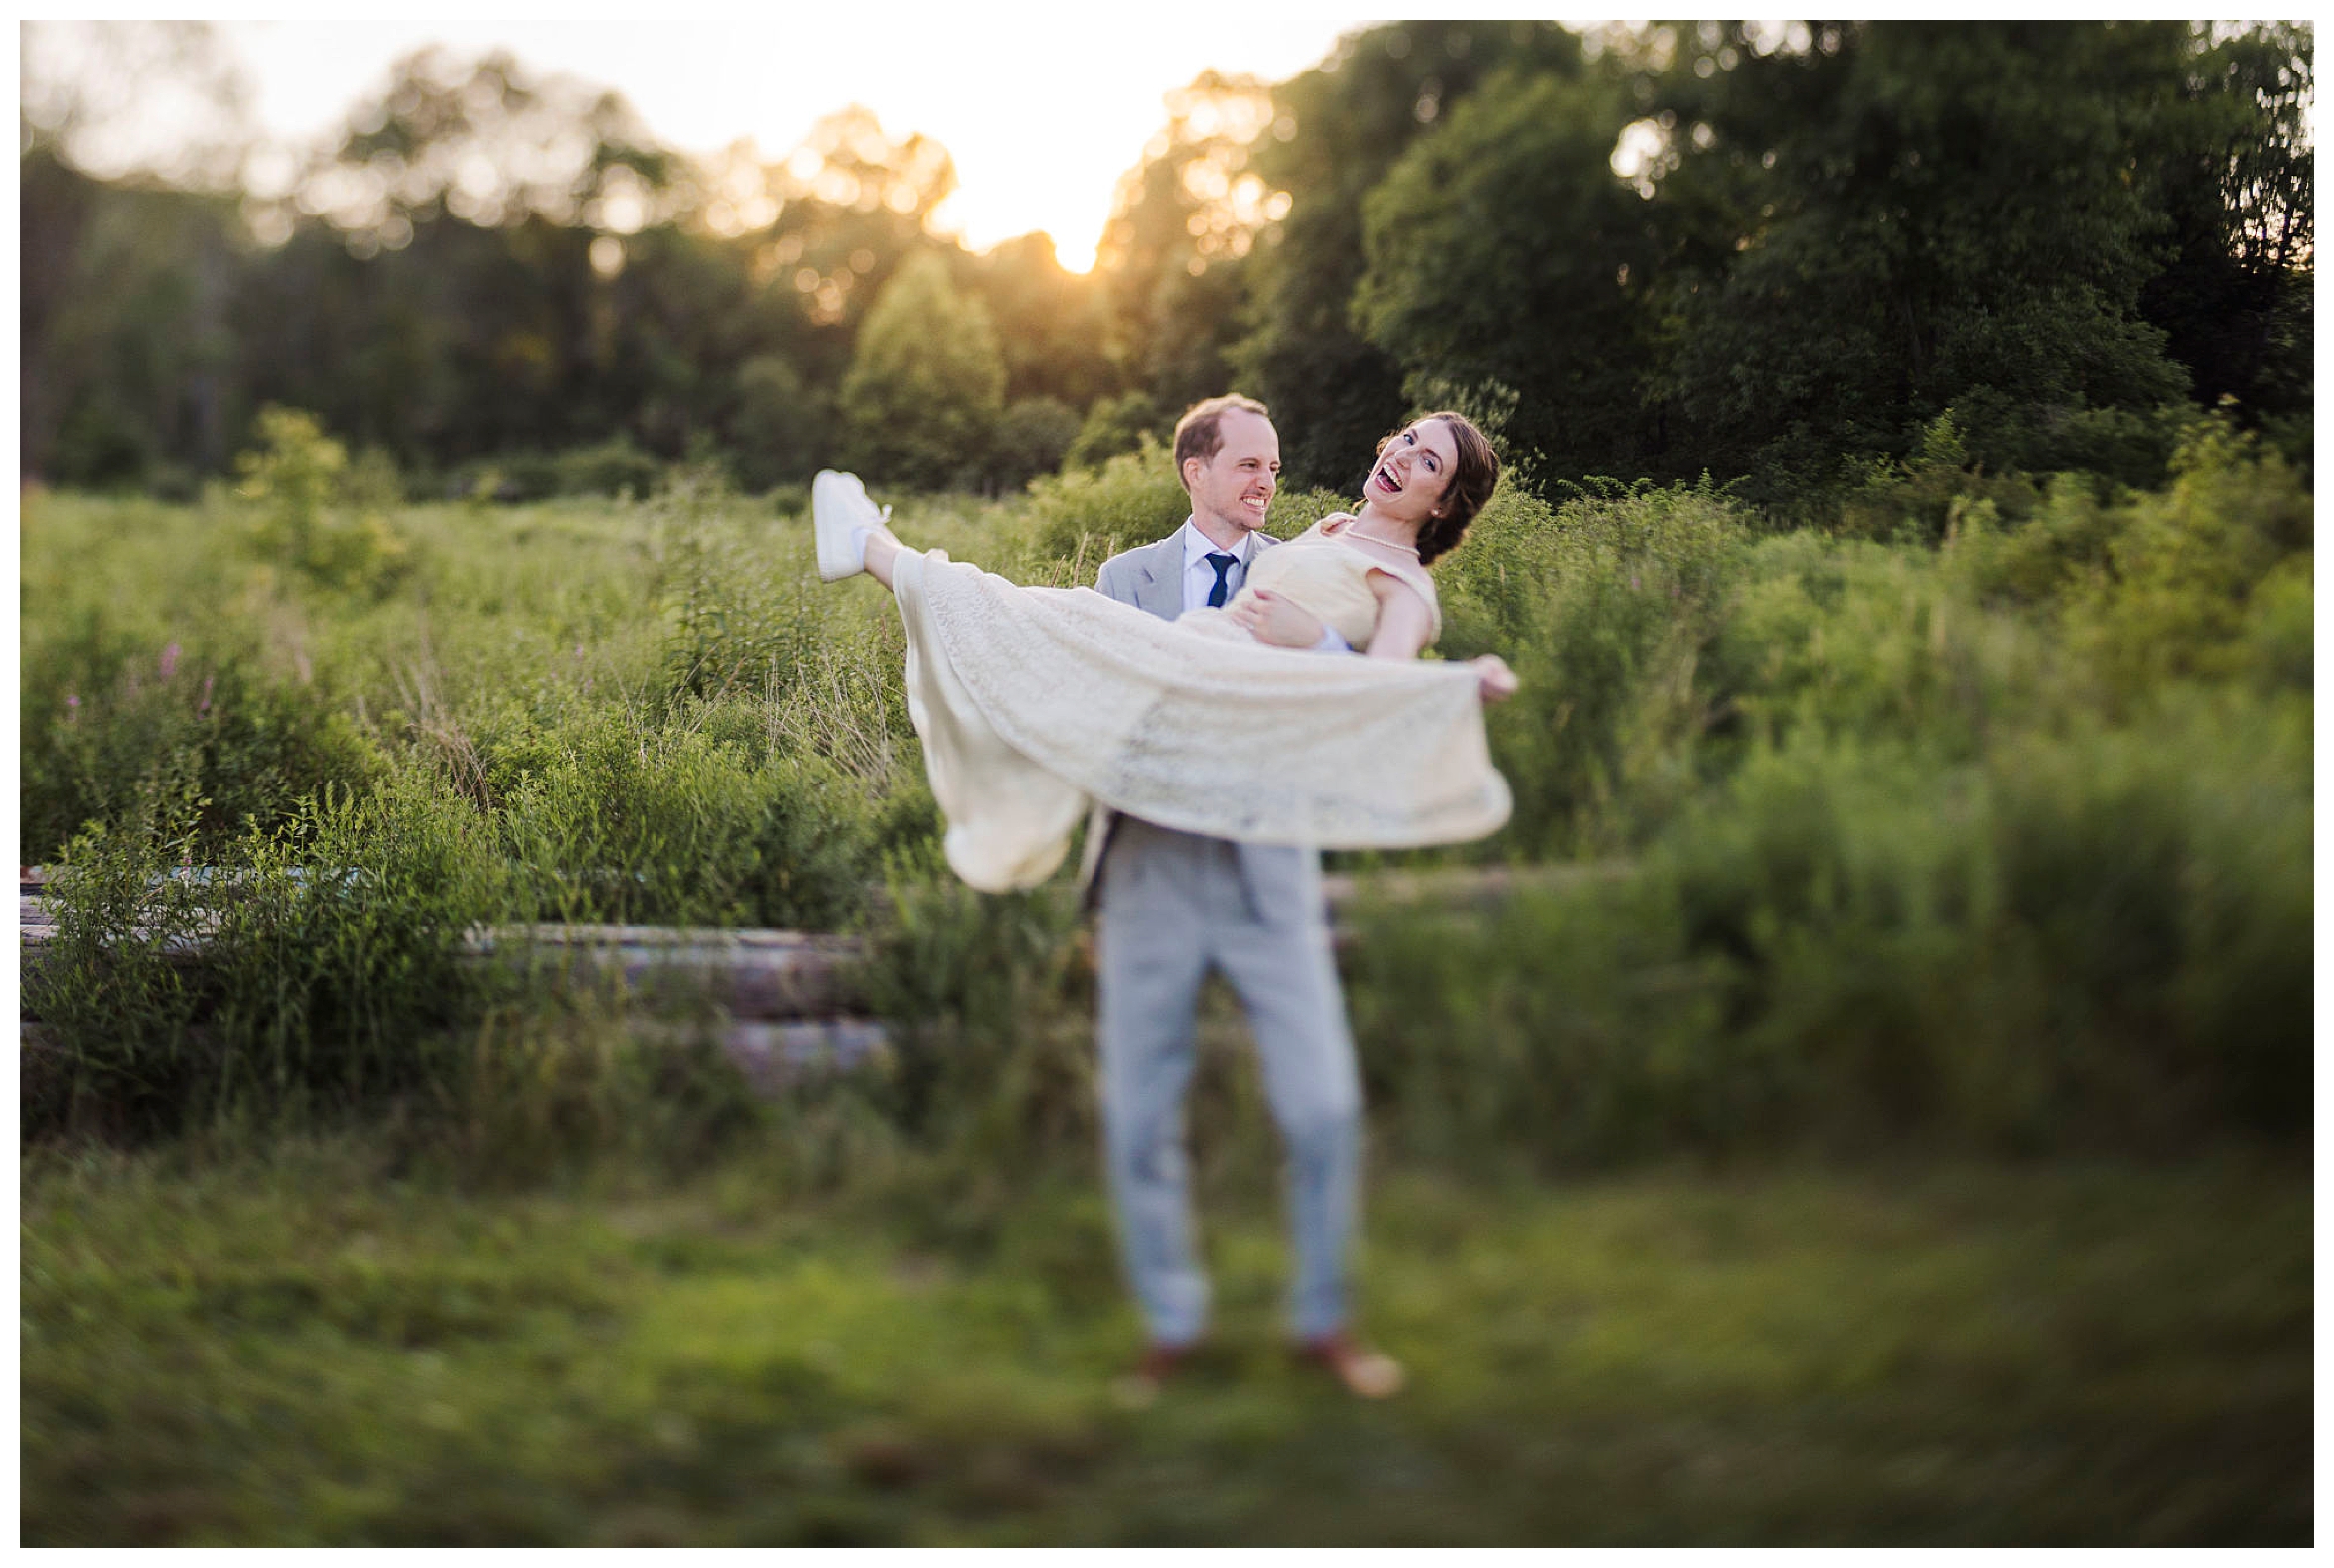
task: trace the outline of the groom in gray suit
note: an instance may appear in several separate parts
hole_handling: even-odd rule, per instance
[[[1087,834],[1086,876],[1098,876],[1099,1036],[1106,1156],[1124,1265],[1149,1327],[1150,1347],[1124,1391],[1145,1402],[1203,1335],[1210,1291],[1194,1250],[1182,1106],[1194,1068],[1197,997],[1211,967],[1224,975],[1241,1001],[1255,1039],[1271,1108],[1287,1149],[1287,1198],[1296,1265],[1290,1307],[1299,1354],[1326,1366],[1357,1394],[1381,1398],[1401,1386],[1400,1367],[1356,1344],[1347,1333],[1346,1266],[1358,1200],[1362,1102],[1358,1069],[1332,954],[1318,853],[1308,848],[1225,842],[1098,811]],[[1190,519],[1169,538],[1104,561],[1094,587],[1105,595],[1170,620],[1200,605],[1225,605],[1240,589],[1256,554],[1277,542],[1260,531],[1280,469],[1277,436],[1261,403],[1229,395],[1198,403],[1177,423],[1172,454],[1192,504]],[[1343,641],[1325,631],[1320,646],[1343,652]]]

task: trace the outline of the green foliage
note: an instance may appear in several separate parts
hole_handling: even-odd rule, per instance
[[[2170,680],[2251,675],[2275,685],[2281,677],[2306,691],[2308,662],[2293,643],[2297,589],[2309,580],[2313,509],[2310,496],[2277,454],[2260,454],[2251,441],[2215,424],[2194,430],[2173,461],[2176,477],[2166,493],[2134,499],[2108,551],[2104,570],[2069,607],[2069,634],[2096,658],[2115,693],[2128,701]],[[2264,597],[2260,592],[2274,572],[2278,581]]]
[[[1017,400],[1006,408],[997,427],[992,481],[1001,491],[1017,491],[1032,478],[1058,470],[1083,428],[1079,414],[1059,400],[1042,396]]]
[[[30,643],[25,666],[19,820],[24,854],[35,863],[58,857],[70,837],[91,823],[120,825],[144,813],[144,797],[166,779],[185,779],[201,802],[189,830],[204,853],[237,836],[248,820],[272,826],[288,818],[302,795],[321,788],[363,786],[379,776],[386,763],[377,741],[326,691],[292,673],[273,672],[248,638],[191,619],[159,648],[91,604],[62,617],[64,625]]]
[[[490,462],[464,466],[463,493],[504,503],[536,501],[564,496],[601,496],[644,499],[666,482],[669,467],[620,435],[610,441],[561,453],[507,453]]]
[[[1173,421],[1147,393],[1132,391],[1117,396],[1098,399],[1087,410],[1078,434],[1065,454],[1067,463],[1091,469],[1117,455],[1137,450],[1146,438],[1158,444],[1172,431]]]
[[[54,892],[59,937],[34,975],[27,1003],[53,1037],[61,1081],[37,1107],[31,1131],[53,1131],[92,1111],[133,1135],[183,1131],[221,1116],[336,1111],[444,1085],[443,1027],[462,1015],[470,986],[456,959],[465,928],[500,904],[481,826],[425,778],[401,775],[365,795],[312,797],[284,828],[252,831],[205,875],[166,870],[169,855],[191,850],[188,817],[151,817],[76,837]]]
[[[115,823],[93,823],[72,840],[52,895],[56,928],[43,953],[23,966],[24,1010],[42,1025],[26,1042],[23,1061],[23,1119],[29,1137],[66,1128],[134,1135],[187,1116],[191,1094],[201,1089],[200,1044],[193,1034],[199,998],[177,960],[200,935],[206,923],[204,889],[170,871],[191,855],[193,820],[203,804],[190,779],[146,776],[134,807]]]
[[[1973,462],[1955,410],[1948,410],[1927,426],[1916,449],[1902,458],[1872,460],[1840,498],[1836,531],[1848,537],[1885,539],[1909,525],[1912,537],[1932,542],[1952,535],[1960,519],[1981,507],[1990,518],[2024,519],[2038,504],[2034,484],[2020,474],[1989,476]]]
[[[1516,668],[1524,685],[1516,698],[1486,714],[1492,744],[1517,795],[1509,842],[1532,857],[1599,853],[1628,822],[1654,819],[1697,782],[1690,758],[1694,742],[1724,711],[1693,680],[1702,651],[1716,628],[1744,538],[1737,514],[1710,489],[1618,489],[1551,507],[1512,486],[1503,486],[1438,576],[1447,621],[1442,650],[1454,659],[1497,650]]]
[[[814,473],[833,444],[832,395],[812,385],[792,360],[778,355],[765,355],[746,360],[737,371],[737,408],[731,427],[731,442],[742,482],[753,489],[785,480],[804,479]]]
[[[996,334],[984,304],[959,293],[939,257],[913,257],[886,283],[861,328],[839,401],[846,465],[874,480],[933,490],[977,478],[991,452],[1002,413],[1006,377]]]
[[[1007,371],[1009,399],[1048,398],[1075,409],[1093,404],[1119,384],[1104,351],[1104,299],[1095,278],[1064,271],[1048,234],[1036,232],[1003,241],[973,262],[973,280],[996,325]]]
[[[1091,1146],[1094,1135],[1090,970],[1075,937],[1081,913],[1057,888],[1001,897],[975,893],[924,856],[894,859],[887,870],[888,913],[865,977],[871,1005],[895,1030],[893,1061],[882,1081],[879,1103],[910,1137],[947,1146],[975,1183],[1028,1169],[1035,1158],[1066,1149]]]
[[[405,545],[378,510],[346,514],[351,481],[345,446],[326,436],[311,414],[272,406],[261,411],[257,425],[264,448],[239,454],[236,466],[243,478],[237,494],[260,508],[250,541],[263,560],[283,563],[327,587],[384,592],[403,568]],[[381,489],[377,476],[369,471],[356,480],[369,499]]]
[[[881,845],[878,814],[856,781],[816,756],[783,756],[761,761],[700,731],[684,728],[645,732],[619,721],[530,736],[526,763],[496,756],[489,765],[516,776],[499,795],[496,818],[500,847],[513,867],[515,905],[536,920],[829,929],[858,918]]]
[[[2139,289],[2156,269],[2168,220],[2157,189],[2131,172],[2179,132],[2168,102],[2179,91],[2191,47],[2184,25],[1872,24],[1828,29],[1829,48],[1801,57],[1758,53],[1704,82],[1676,71],[1667,103],[1680,129],[1659,197],[1687,220],[1724,212],[1727,228],[1698,241],[1711,261],[1670,284],[1678,351],[1667,383],[1708,460],[1757,470],[1771,490],[1805,483],[1829,454],[1901,452],[1911,426],[1958,404],[1971,453],[1992,468],[2067,466],[2050,439],[2069,420],[2098,409],[2148,410],[2186,391],[2186,374],[2163,356],[2164,336],[2138,315]]]
[[[1182,523],[1190,514],[1190,499],[1175,471],[1171,451],[1146,438],[1136,450],[1108,458],[1097,468],[1068,467],[1058,474],[1039,477],[1029,487],[1030,508],[1036,548],[1049,556],[1073,558],[1079,565],[1078,582],[1090,586],[1102,561],[1120,551],[1164,537]]]
[[[1404,394],[1407,374],[1444,372],[1444,365],[1406,362],[1371,342],[1354,321],[1355,294],[1367,264],[1363,215],[1366,200],[1409,148],[1436,140],[1482,83],[1503,69],[1567,83],[1582,72],[1582,43],[1573,32],[1552,22],[1408,19],[1349,33],[1322,63],[1273,88],[1271,130],[1248,150],[1259,177],[1289,196],[1286,216],[1264,228],[1250,266],[1252,302],[1245,333],[1228,354],[1240,384],[1271,406],[1282,430],[1283,457],[1294,484],[1359,487],[1373,443],[1418,404]],[[1487,214],[1477,211],[1456,227],[1417,228],[1433,242],[1463,245]],[[1506,325],[1520,342],[1541,341],[1541,330],[1513,317]],[[1618,126],[1605,128],[1607,151]]]
[[[1627,93],[1609,78],[1513,73],[1495,77],[1458,104],[1434,135],[1419,138],[1363,203],[1363,246],[1370,266],[1353,291],[1352,318],[1369,340],[1405,366],[1427,369],[1461,388],[1501,388],[1513,400],[1503,444],[1554,475],[1643,469],[1647,452],[1641,390],[1653,324],[1647,291],[1652,250],[1640,197],[1611,174],[1614,127],[1626,120]]]
[[[1487,722],[1517,807],[1503,835],[1445,856],[1518,862],[1622,861],[1634,871],[1517,896],[1483,923],[1386,912],[1352,950],[1356,1021],[1388,1136],[1439,1158],[1532,1145],[1562,1164],[1610,1163],[1660,1150],[1924,1138],[1992,1148],[2136,1147],[2236,1130],[2288,1139],[2307,1039],[2311,504],[2298,477],[2265,445],[2211,419],[2186,432],[2163,490],[2134,493],[2064,475],[2039,492],[1971,472],[1952,420],[1856,493],[1862,538],[1775,529],[1724,487],[1590,482],[1556,506],[1508,485],[1440,571],[1449,657],[1501,651],[1524,684]],[[514,508],[484,528],[452,507],[404,512],[419,563],[407,592],[376,602],[298,582],[234,591],[236,500],[200,512],[41,499],[26,510],[26,831],[58,844],[90,819],[89,880],[65,884],[83,931],[119,933],[148,897],[159,943],[192,914],[140,879],[188,855],[255,877],[234,947],[109,987],[95,935],[75,946],[75,1029],[140,1063],[178,1061],[184,1040],[237,1041],[236,1092],[262,1099],[429,1092],[476,1111],[479,1148],[507,1117],[524,1169],[624,1122],[628,1096],[679,1095],[691,1127],[728,1117],[719,1071],[666,1076],[485,991],[428,983],[444,1013],[399,1011],[465,899],[484,918],[862,925],[879,939],[876,985],[905,1042],[893,1076],[807,1110],[804,1173],[902,1137],[966,1170],[1085,1147],[1087,1012],[1066,905],[963,895],[932,858],[938,828],[897,680],[900,625],[882,595],[815,585],[802,520],[695,472],[643,503]],[[902,533],[1030,582],[1089,582],[1104,551],[1163,537],[1187,509],[1164,453],[1151,445],[1003,501],[904,499]],[[369,833],[397,847],[384,884],[414,890],[354,925],[288,873]],[[1269,524],[1291,534],[1345,499],[1289,487]],[[443,1046],[488,1020],[516,1065]],[[376,1055],[345,1083],[321,1068],[351,1034]],[[184,614],[185,661],[165,667],[154,647]],[[1256,1108],[1231,1078],[1209,1090],[1236,1119]],[[84,1112],[130,1075],[75,1079]]]

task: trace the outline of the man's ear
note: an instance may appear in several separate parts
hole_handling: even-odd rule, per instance
[[[1188,495],[1192,493],[1194,482],[1193,468],[1195,464],[1205,467],[1204,460],[1197,457],[1186,457],[1181,468],[1181,476],[1183,485]]]

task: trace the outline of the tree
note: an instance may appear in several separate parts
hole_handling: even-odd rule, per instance
[[[1266,184],[1248,168],[1252,148],[1271,123],[1271,90],[1253,77],[1227,77],[1210,70],[1167,97],[1170,121],[1148,144],[1143,162],[1123,178],[1097,251],[1096,275],[1102,279],[1108,308],[1108,351],[1124,380],[1172,410],[1231,389],[1230,347],[1242,331],[1246,264],[1257,228],[1276,213]]]
[[[807,384],[794,364],[781,356],[767,355],[748,359],[738,370],[729,439],[741,483],[755,489],[809,477],[832,451],[832,400]]]
[[[994,439],[989,481],[999,491],[1017,491],[1033,478],[1057,471],[1082,428],[1079,413],[1057,399],[1042,396],[1015,400],[1004,411]]]
[[[1926,424],[1954,406],[1973,457],[1992,466],[2055,467],[2058,437],[2097,410],[2148,409],[2184,393],[2186,376],[2136,310],[2140,287],[2160,266],[2169,225],[2144,169],[2190,66],[2188,32],[2180,24],[1882,23],[1819,26],[1807,47],[1761,49],[1750,31],[1705,25],[1683,36],[1657,91],[1664,162],[1656,206],[1677,198],[1718,231],[1697,250],[1715,269],[1675,268],[1664,280],[1675,346],[1660,391],[1674,401],[1713,468],[1760,471],[1778,486],[1819,480],[1844,455],[1902,454]],[[1735,66],[1702,69],[1723,52]]]
[[[1403,363],[1365,337],[1350,312],[1364,268],[1363,200],[1415,141],[1436,134],[1477,84],[1504,66],[1564,78],[1579,72],[1580,40],[1554,23],[1406,21],[1351,34],[1318,66],[1273,88],[1270,126],[1253,146],[1252,168],[1269,192],[1247,277],[1253,293],[1243,334],[1228,353],[1237,382],[1272,407],[1291,483],[1344,487],[1358,483],[1375,441],[1408,412]]]
[[[692,198],[684,159],[656,143],[622,96],[561,75],[536,76],[500,51],[468,62],[432,45],[396,61],[387,89],[351,111],[337,146],[312,160],[271,220],[288,223],[292,206],[323,214],[363,257],[404,245],[418,225],[449,215],[487,228],[536,218],[623,235],[673,217]]]
[[[2313,32],[2306,24],[2267,24],[2213,41],[2199,53],[2184,87],[2179,139],[2152,163],[2171,220],[2172,261],[2141,291],[2142,314],[2167,334],[2167,351],[2191,370],[2197,399],[2209,405],[2226,395],[2238,398],[2241,418],[2305,417],[2312,403],[2313,156],[2306,125],[2313,84]]]
[[[994,328],[983,304],[958,292],[940,257],[921,253],[904,264],[878,295],[860,329],[853,360],[840,394],[846,461],[868,477],[933,490],[978,478],[1001,415],[1006,374]]]
[[[1363,249],[1369,266],[1354,292],[1353,317],[1368,339],[1410,374],[1412,403],[1458,402],[1495,429],[1510,453],[1555,474],[1636,472],[1650,454],[1641,400],[1653,329],[1647,296],[1652,245],[1647,205],[1610,168],[1610,151],[1628,112],[1623,86],[1607,78],[1514,71],[1477,89],[1434,134],[1416,142],[1363,203]]]
[[[1041,231],[1004,241],[972,263],[969,275],[998,329],[1008,374],[1009,398],[1051,398],[1081,410],[1112,390],[1117,380],[1104,350],[1105,321],[1103,291],[1095,276],[1071,274],[1060,266],[1052,239]]]

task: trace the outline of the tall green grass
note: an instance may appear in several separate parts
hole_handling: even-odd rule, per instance
[[[1961,476],[1946,452],[1863,493],[1904,522],[1781,533],[1718,487],[1579,487],[1551,501],[1508,486],[1441,571],[1448,656],[1503,652],[1525,685],[1488,723],[1518,805],[1504,832],[1443,860],[1626,860],[1631,877],[1520,897],[1483,917],[1378,912],[1349,959],[1362,1052],[1387,1131],[1409,1146],[1590,1164],[1675,1148],[1924,1139],[2029,1149],[2307,1131],[2311,499],[2283,461],[2207,420],[2185,432],[2160,491]],[[240,1105],[456,1104],[480,1088],[477,1041],[547,1006],[451,965],[464,927],[491,920],[613,920],[868,928],[878,941],[873,990],[904,1042],[893,1075],[852,1109],[908,1139],[1000,1149],[1086,1141],[1090,1003],[1073,920],[1059,899],[988,901],[948,883],[900,682],[898,618],[874,588],[818,585],[801,497],[745,498],[698,470],[642,499],[388,508],[285,426],[269,459],[276,491],[177,507],[33,495],[24,507],[23,828],[28,859],[66,859],[60,950],[27,993],[59,1039],[36,1103],[163,1128]],[[1005,499],[911,498],[894,520],[904,537],[1036,583],[1089,582],[1103,553],[1165,533],[1182,509],[1162,457],[1143,451]],[[202,917],[193,889],[152,876],[178,862],[222,867],[244,878],[197,963],[165,951]],[[304,568],[281,516],[295,497],[331,570]],[[1283,496],[1276,533],[1339,501]]]

